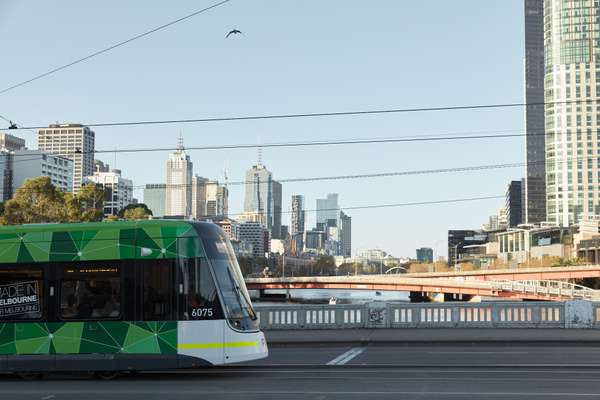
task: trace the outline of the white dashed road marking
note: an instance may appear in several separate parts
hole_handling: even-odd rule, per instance
[[[366,350],[366,347],[355,347],[335,358],[327,363],[327,365],[343,365],[362,353]]]

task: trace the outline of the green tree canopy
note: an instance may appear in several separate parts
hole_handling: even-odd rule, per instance
[[[138,213],[142,212],[140,211],[136,211],[136,215],[145,216],[152,216],[153,214],[146,204],[142,203],[137,203],[139,204],[130,204],[126,206],[119,211],[117,215],[120,218],[130,219],[132,218],[127,218],[126,213],[129,210],[142,209],[144,213],[143,215]]]
[[[50,178],[45,176],[26,180],[23,186],[17,190],[12,199],[5,202],[5,207],[1,222],[7,225],[28,223],[61,222],[69,220],[69,213],[68,200],[63,192],[57,189],[51,182]]]
[[[152,215],[150,211],[146,208],[142,207],[134,207],[136,208],[131,208],[124,211],[124,219],[129,220],[149,219],[147,218]]]
[[[317,260],[315,267],[315,273],[318,275],[335,275],[336,268],[335,261],[334,257],[329,255],[321,255]]]
[[[76,221],[88,221],[86,222],[98,221],[102,219],[104,212],[104,204],[105,192],[102,186],[91,183],[81,187],[77,195],[71,197],[71,210]]]
[[[23,186],[17,190],[12,199],[4,203],[4,213],[0,219],[0,223],[7,225],[33,223],[66,222],[95,221],[101,219],[103,212],[103,189],[93,184],[84,186],[77,195],[63,192],[55,187],[48,176],[40,177],[26,180]]]

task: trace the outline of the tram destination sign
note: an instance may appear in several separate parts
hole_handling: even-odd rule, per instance
[[[26,282],[17,282],[9,284],[0,285],[0,317],[14,315],[39,312],[40,308],[39,295],[39,287],[37,281],[28,281]]]

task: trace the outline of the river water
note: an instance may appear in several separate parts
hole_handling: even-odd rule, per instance
[[[382,292],[367,290],[345,290],[323,289],[291,289],[290,294],[292,303],[312,302],[327,303],[331,297],[337,298],[339,304],[360,304],[375,301],[394,301],[409,302],[409,292],[381,291]],[[265,301],[259,301],[256,299],[257,291],[250,291],[253,298],[253,303],[264,305],[271,304],[281,304],[281,301],[278,302],[269,300]],[[285,294],[286,290],[267,290],[266,294]]]

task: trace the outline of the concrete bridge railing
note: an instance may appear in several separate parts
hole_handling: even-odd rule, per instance
[[[582,300],[574,300],[565,302],[513,302],[453,303],[396,303],[374,302],[356,305],[305,305],[285,304],[274,306],[266,306],[256,305],[262,330],[292,329],[340,329],[363,328],[483,328],[591,328],[600,329],[600,302],[593,302]]]

